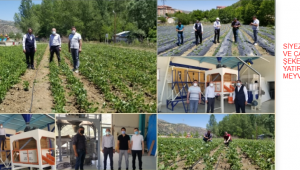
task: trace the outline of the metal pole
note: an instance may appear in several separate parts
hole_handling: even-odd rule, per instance
[[[102,127],[101,121],[102,123],[102,115],[99,115],[99,119],[100,119],[96,125],[97,128],[96,128],[98,131],[98,147],[97,151],[98,159],[98,164],[97,169],[100,170],[101,168],[101,147],[100,149],[101,143],[100,145],[102,128],[101,125]]]
[[[57,125],[58,129],[59,141],[58,148],[59,146],[59,162],[62,162],[62,149],[61,144],[62,146],[61,137],[62,124],[58,123]]]

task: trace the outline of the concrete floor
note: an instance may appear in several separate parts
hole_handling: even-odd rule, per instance
[[[262,102],[262,106],[261,110],[251,110],[251,106],[249,105],[246,106],[246,113],[275,113],[275,100],[270,100],[263,103]],[[171,110],[166,107],[166,105],[163,105],[161,108],[161,112],[159,113],[185,113],[185,111],[182,102],[180,102],[174,107],[174,111]],[[233,104],[229,104],[226,102],[224,102],[224,113],[235,113],[235,105]],[[221,103],[220,104],[220,100],[216,100],[215,103],[215,109],[214,113],[221,113],[221,109],[219,108]],[[199,106],[198,104],[198,113],[206,113],[205,109],[205,105],[200,104]],[[185,106],[186,106],[190,107],[186,104]]]
[[[142,158],[143,165],[142,166],[143,170],[155,170],[156,168],[156,157],[154,156],[147,156],[147,154],[144,154]],[[118,169],[118,165],[119,155],[120,154],[116,153],[113,155],[113,159],[114,169],[116,170]],[[87,170],[97,170],[98,161],[93,161],[93,164],[90,166],[84,166],[84,169]],[[132,156],[130,153],[129,158],[129,169],[132,169]],[[125,161],[123,156],[122,163],[122,170],[127,168],[126,167]],[[104,169],[103,164],[103,153],[101,153],[101,165],[100,163],[101,169]],[[109,158],[108,156],[107,163],[107,170],[110,170],[110,163]],[[69,162],[70,158],[67,158],[65,155],[63,158],[63,162]],[[60,160],[59,159],[57,156],[56,163],[57,164],[62,163],[58,161]],[[136,166],[138,170],[138,160],[136,157]],[[64,170],[70,170],[72,169],[70,166],[69,168],[65,168]]]

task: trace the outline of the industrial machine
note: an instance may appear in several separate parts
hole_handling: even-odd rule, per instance
[[[91,115],[87,116],[84,114],[77,115],[71,114],[65,114],[65,117],[56,116],[57,121],[56,122],[58,129],[58,134],[59,136],[57,138],[56,143],[59,149],[58,154],[59,152],[59,161],[57,161],[57,168],[69,166],[73,168],[75,167],[76,159],[73,148],[72,147],[72,139],[77,132],[79,127],[82,126],[87,126],[88,129],[85,130],[86,134],[84,134],[86,138],[87,151],[87,155],[85,157],[85,165],[91,165],[92,161],[96,161],[100,162],[100,149],[98,149],[98,140],[95,136],[101,136],[101,129],[100,125],[101,115]],[[73,134],[70,134],[70,137],[61,136],[61,130],[67,125],[72,125],[73,130]],[[69,159],[69,165],[66,165],[66,162],[63,162],[62,156],[67,156]],[[63,154],[62,144],[63,145],[67,145],[66,150],[66,154]],[[89,129],[93,129],[94,131],[94,135],[91,135]],[[89,119],[92,118],[89,116],[93,116],[93,119]],[[100,169],[100,166],[97,167]],[[98,132],[98,134],[95,133]]]

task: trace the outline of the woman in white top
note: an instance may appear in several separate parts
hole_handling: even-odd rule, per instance
[[[187,103],[190,104],[190,113],[197,113],[198,108],[198,104],[200,104],[201,100],[201,90],[199,86],[198,85],[198,81],[196,80],[193,81],[193,86],[190,86],[188,90],[187,99]]]

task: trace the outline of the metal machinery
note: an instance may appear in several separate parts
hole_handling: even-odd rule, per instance
[[[167,91],[167,108],[173,111],[175,106],[179,103],[181,102],[183,105],[184,109],[187,114],[188,110],[188,107],[186,103],[187,95],[189,86],[192,86],[194,80],[198,80],[198,82],[202,92],[203,92],[205,88],[205,84],[204,81],[205,79],[204,74],[204,70],[210,70],[206,68],[205,68],[187,65],[182,64],[174,63],[171,61],[168,69],[167,76],[165,80],[168,85],[169,89]],[[205,104],[205,99],[202,95],[201,99],[203,103],[201,104]]]
[[[210,77],[209,80],[212,80],[214,84],[215,92],[219,94],[220,95],[221,103],[221,113],[224,113],[224,101],[226,98],[227,100],[230,95],[231,97],[234,90],[234,84],[238,75],[238,71],[233,69],[225,68],[220,67],[220,68],[215,69],[206,71],[205,73],[205,77]],[[205,104],[205,111],[207,108],[207,104]],[[207,84],[207,79],[205,79],[205,84]]]
[[[101,136],[101,114],[98,115],[94,114],[79,114],[81,115],[75,114],[60,114],[56,115],[56,122],[58,129],[58,138],[56,143],[58,147],[59,159],[59,161],[57,161],[57,167],[61,166],[60,165],[60,162],[63,162],[62,157],[63,156],[69,156],[70,162],[71,167],[74,168],[76,159],[75,156],[72,146],[72,137],[62,137],[61,134],[61,130],[67,125],[72,125],[74,131],[74,135],[77,133],[79,126],[86,125],[87,125],[88,129],[86,130],[87,134],[85,134],[87,147],[87,154],[85,158],[85,165],[91,165],[93,160],[98,160],[98,162],[97,169],[100,170],[100,155],[99,141],[97,137]],[[66,154],[64,154],[62,147],[63,144],[67,144]],[[91,137],[89,128],[92,128],[94,131],[94,137]]]

